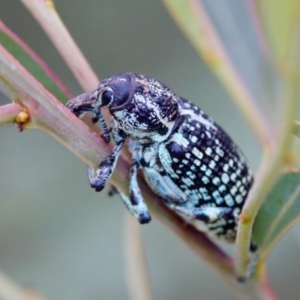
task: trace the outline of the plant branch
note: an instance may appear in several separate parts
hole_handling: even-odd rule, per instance
[[[1,31],[11,38],[23,51],[31,57],[36,64],[40,66],[40,67],[56,84],[60,89],[68,98],[72,98],[72,94],[71,93],[65,86],[58,77],[44,61],[22,40],[12,31],[0,20],[0,31]],[[18,57],[16,58],[20,59],[25,56],[21,57],[19,50],[18,53]],[[39,80],[41,80],[41,76],[39,76]],[[24,60],[20,62],[24,62]],[[28,57],[27,60],[28,62]]]
[[[124,240],[125,248],[125,253],[126,271],[125,276],[128,283],[129,290],[130,294],[130,299],[137,300],[143,299],[144,300],[150,300],[154,299],[153,293],[151,287],[151,282],[148,271],[146,261],[145,250],[144,250],[141,232],[141,226],[131,215],[127,213],[125,217],[124,224],[125,222],[124,232],[125,242]]]
[[[53,1],[49,0],[21,0],[22,2],[29,10],[46,33],[73,73],[77,80],[85,91],[92,90],[98,85],[100,81],[93,71],[88,62],[62,22],[55,9]]]
[[[22,110],[22,107],[15,103],[11,103],[3,106],[0,106],[0,126],[3,125],[11,124],[15,123],[16,119],[18,115]]]
[[[61,55],[83,89],[85,91],[93,90],[101,82],[89,64],[87,60],[61,20],[55,9],[54,2],[51,0],[21,0],[36,19],[55,46],[57,50]],[[92,122],[88,115],[87,115],[82,118],[86,124],[96,132],[99,132],[99,128]],[[109,116],[107,111],[103,111],[103,115],[107,123],[109,120]]]

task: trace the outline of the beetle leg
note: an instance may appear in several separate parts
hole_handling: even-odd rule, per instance
[[[133,161],[130,169],[129,176],[129,197],[120,191],[118,189],[114,188],[117,193],[119,194],[121,199],[127,208],[134,217],[136,217],[141,224],[149,223],[151,221],[151,217],[146,204],[143,198],[138,184],[137,171],[140,166],[139,161],[139,149],[132,141],[129,145],[129,149],[132,154]],[[118,132],[114,132],[114,139],[117,140],[118,138]]]
[[[113,186],[111,190],[109,191],[109,195],[111,195],[118,194],[125,206],[132,215],[138,220],[140,224],[145,224],[150,222],[151,221],[151,217],[149,213],[146,205],[143,201],[138,203],[137,205],[132,205],[132,200],[117,188]]]
[[[137,171],[139,167],[138,161],[134,160],[131,167],[130,171],[129,180],[130,206],[131,205],[133,210],[135,211],[137,215],[134,214],[137,218],[141,224],[148,223],[151,221],[151,217],[148,210],[146,203],[145,203],[143,198],[138,184],[137,175]]]
[[[187,216],[193,219],[199,220],[204,222],[205,223],[212,223],[217,221],[221,219],[225,219],[232,218],[232,209],[227,207],[213,207],[191,208],[187,208],[176,205],[168,204],[170,207],[178,212]]]
[[[239,278],[238,277],[238,281],[241,283],[244,283],[251,279],[256,269],[259,258],[259,255],[257,251],[258,247],[256,243],[252,241],[250,243],[250,248],[251,260],[248,267],[248,272],[246,276],[247,277]]]
[[[113,171],[115,168],[117,160],[120,154],[124,144],[125,140],[121,140],[120,142],[116,144],[110,156],[105,159],[99,166],[99,167],[95,170],[90,167],[88,167],[88,176],[91,187],[95,189],[97,192],[102,190],[104,187],[106,182],[110,177],[112,175]]]

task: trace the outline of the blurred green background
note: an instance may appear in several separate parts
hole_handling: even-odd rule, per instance
[[[27,131],[20,133],[13,127],[0,127],[0,268],[18,283],[25,287],[38,289],[47,299],[129,299],[125,281],[126,273],[123,257],[123,225],[125,210],[118,198],[108,198],[106,190],[99,194],[90,189],[86,174],[86,165],[47,134],[36,131]],[[90,0],[82,1],[56,0],[56,8],[66,25],[98,75],[102,79],[120,72],[132,71],[152,76],[164,82],[177,93],[195,102],[221,125],[232,137],[245,153],[254,169],[259,165],[260,148],[248,126],[221,86],[181,33],[160,1],[133,0],[129,1]],[[156,299],[230,299],[236,298],[216,275],[170,232],[154,220],[150,225],[142,227],[152,282]],[[38,25],[18,0],[0,0],[0,18],[45,60],[75,95],[83,92],[63,61]],[[268,271],[271,285],[282,299],[299,299],[299,282],[300,272],[299,249],[293,230],[276,247],[268,261]],[[251,36],[245,1],[228,0],[223,2],[237,19],[227,18],[221,20],[237,29],[244,41],[237,39],[231,40],[224,31],[223,36],[237,54],[251,52]],[[244,59],[244,75],[254,75]],[[9,99],[0,94],[0,104],[8,103]],[[222,15],[224,11],[221,5],[218,14]],[[220,29],[224,24],[217,19]],[[248,42],[246,49],[244,42]]]

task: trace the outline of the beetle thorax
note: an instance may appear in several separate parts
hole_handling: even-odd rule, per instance
[[[113,119],[114,125],[124,132],[126,136],[140,143],[160,142],[166,139],[172,130],[179,112],[179,106],[174,100],[169,107],[162,109],[162,102],[156,102],[150,99],[150,95],[135,95],[127,105],[121,109],[110,111]]]

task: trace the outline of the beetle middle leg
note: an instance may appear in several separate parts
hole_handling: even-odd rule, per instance
[[[140,166],[139,161],[139,148],[135,147],[134,143],[129,144],[129,149],[132,154],[132,159],[133,159],[129,174],[129,197],[128,197],[118,189],[114,188],[119,195],[122,201],[133,216],[136,217],[141,224],[149,223],[151,221],[151,217],[146,204],[141,193],[138,183],[137,172]]]
[[[138,184],[137,177],[137,171],[139,167],[138,162],[134,160],[130,169],[129,180],[129,192],[130,196],[128,197],[122,192],[120,190],[113,186],[109,193],[111,195],[117,193],[126,207],[133,216],[138,219],[141,224],[145,224],[151,222],[151,217],[146,204],[143,198]]]

